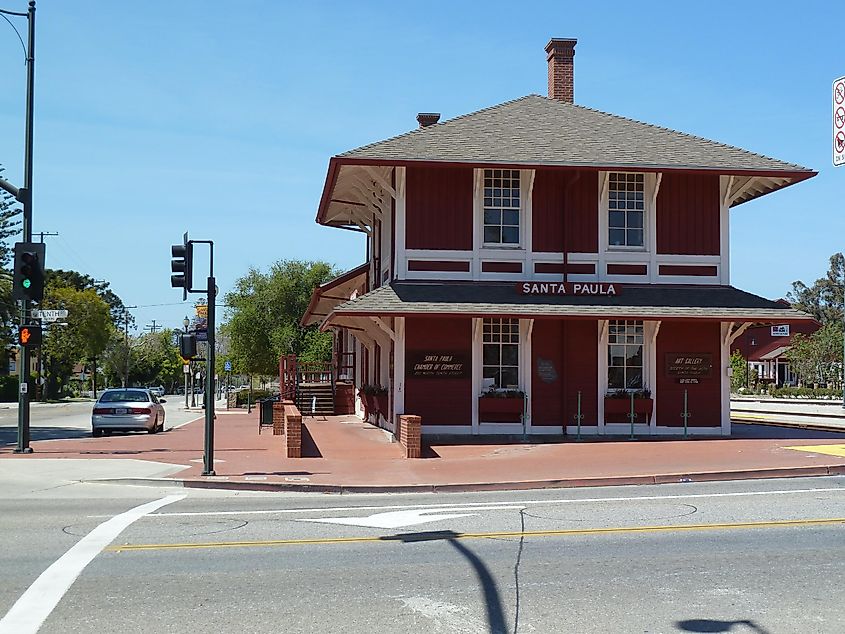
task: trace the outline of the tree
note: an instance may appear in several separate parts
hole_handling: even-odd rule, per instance
[[[73,288],[79,291],[83,291],[87,289],[92,289],[108,304],[112,322],[118,328],[122,328],[127,317],[130,325],[134,324],[134,319],[126,310],[121,298],[109,289],[109,282],[94,280],[91,276],[71,270],[53,269],[46,269],[45,274],[45,284],[58,287],[62,286]]]
[[[11,299],[11,270],[10,265],[12,261],[13,246],[9,239],[20,234],[20,221],[18,217],[22,210],[14,207],[15,201],[7,192],[1,190],[0,195],[0,342],[0,375],[8,375],[9,359],[10,353],[16,341],[15,328],[17,313],[15,302]],[[0,165],[0,177],[5,169]]]
[[[809,287],[799,280],[792,283],[793,290],[787,294],[787,298],[795,308],[802,310],[812,315],[822,324],[836,323],[841,325],[843,321],[843,289],[845,289],[845,257],[841,252],[831,255],[829,262],[829,268],[825,277],[818,279]]]
[[[336,273],[330,265],[324,262],[286,260],[274,263],[266,274],[256,269],[250,269],[247,275],[237,280],[234,290],[224,296],[227,307],[226,321],[222,327],[222,335],[228,338],[231,358],[237,371],[252,374],[277,375],[279,357],[284,354],[295,354],[304,360],[329,360],[331,353],[331,334],[317,332],[316,327],[301,327],[300,321],[306,310],[314,288],[334,277]]]
[[[79,290],[67,287],[47,286],[42,306],[47,309],[68,309],[68,315],[65,326],[53,325],[44,340],[41,352],[46,375],[46,391],[48,398],[56,399],[67,385],[76,364],[101,355],[107,346],[113,329],[108,306],[93,289]]]
[[[807,336],[801,333],[795,334],[792,338],[789,350],[786,355],[789,360],[791,369],[799,378],[803,385],[811,385],[824,384],[829,386],[833,384],[841,384],[841,377],[843,341],[842,328],[836,323],[829,323],[811,335]]]
[[[732,392],[737,392],[741,388],[747,387],[748,381],[748,363],[739,350],[734,350],[730,358],[730,363],[732,370],[730,383]]]

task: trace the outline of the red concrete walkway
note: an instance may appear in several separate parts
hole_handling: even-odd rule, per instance
[[[425,448],[423,459],[403,459],[401,446],[385,432],[353,417],[305,418],[303,434],[303,458],[284,458],[284,436],[274,436],[268,427],[259,436],[256,411],[249,415],[244,412],[219,412],[216,425],[214,478],[202,477],[203,425],[202,419],[159,435],[135,434],[33,442],[33,455],[14,455],[11,447],[0,448],[1,459],[28,460],[43,458],[130,458],[182,465],[188,468],[171,477],[192,486],[301,489],[339,491],[502,489],[735,479],[760,477],[845,474],[845,435],[804,432],[802,438],[740,438],[705,440],[613,440],[533,444],[438,444]],[[798,451],[787,447],[823,445],[839,455],[829,455],[815,451]]]

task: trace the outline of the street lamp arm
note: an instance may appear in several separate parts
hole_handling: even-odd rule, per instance
[[[19,202],[24,203],[25,201],[27,190],[24,188],[19,188],[13,185],[4,179],[0,177],[0,188],[4,190],[10,194]]]

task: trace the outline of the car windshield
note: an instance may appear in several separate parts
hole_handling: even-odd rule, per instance
[[[150,400],[146,392],[137,390],[118,390],[114,391],[106,392],[100,397],[100,402],[147,402]]]

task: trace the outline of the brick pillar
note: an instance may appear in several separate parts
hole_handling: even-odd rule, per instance
[[[406,458],[421,458],[421,417],[414,415],[399,415],[399,439],[404,449]]]
[[[548,66],[548,98],[570,103],[574,103],[574,60],[576,39],[551,39],[546,47]]]
[[[288,458],[301,458],[302,433],[302,417],[298,409],[293,404],[285,405],[284,411],[286,443],[286,454]]]
[[[280,402],[273,402],[273,435],[282,435],[284,432],[284,404]]]

